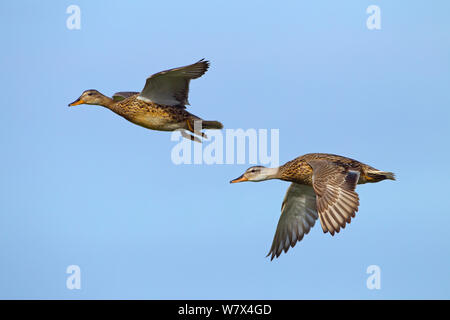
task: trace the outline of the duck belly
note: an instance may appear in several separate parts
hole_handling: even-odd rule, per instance
[[[173,131],[177,129],[185,128],[187,122],[177,119],[173,119],[169,117],[165,117],[148,115],[139,115],[127,120],[133,123],[140,126],[144,127],[148,129],[162,131]]]

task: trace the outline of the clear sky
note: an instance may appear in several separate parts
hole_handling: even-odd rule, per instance
[[[0,298],[79,299],[113,298],[136,299],[335,299],[450,298],[450,213],[448,200],[450,116],[450,5],[448,1],[175,1],[0,1],[2,115],[0,119],[1,158],[0,165]],[[288,183],[276,181],[230,185],[229,180],[241,174],[250,165],[174,165],[170,153],[176,142],[170,141],[170,133],[150,131],[134,125],[98,106],[66,107],[86,89],[95,88],[108,95],[125,90],[141,91],[148,76],[163,69],[190,64],[203,57],[211,60],[210,70],[201,78],[191,83],[190,111],[203,118],[222,121],[226,128],[280,129],[280,159],[282,163],[308,152],[327,152],[349,156],[382,170],[395,172],[399,180],[359,186],[360,209],[352,223],[338,235],[323,234],[318,223],[296,247],[272,262],[265,256],[269,250]],[[66,267],[77,264],[81,269],[81,290],[66,289]],[[68,30],[66,8],[74,3],[81,8],[81,30]],[[366,8],[373,3],[381,8],[381,30],[368,30]],[[381,271],[381,290],[369,290],[366,286],[367,266],[378,265]]]

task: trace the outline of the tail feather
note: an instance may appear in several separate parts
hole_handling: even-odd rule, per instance
[[[387,172],[375,170],[369,170],[366,175],[366,180],[367,178],[368,182],[376,182],[381,181],[387,179],[392,180],[396,180],[395,175],[395,174],[391,172]]]
[[[385,179],[396,180],[395,175],[393,172],[381,172],[379,173],[385,176]]]
[[[223,127],[222,123],[221,123],[217,121],[202,121],[202,128],[205,129],[222,129]]]

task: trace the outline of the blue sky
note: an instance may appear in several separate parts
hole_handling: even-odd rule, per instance
[[[0,6],[2,114],[0,125],[2,152],[0,174],[0,298],[79,299],[355,299],[450,298],[449,212],[448,203],[450,115],[450,78],[449,3],[445,1],[316,1],[312,2],[210,1],[104,1],[2,1]],[[334,237],[323,233],[318,223],[296,247],[272,262],[266,258],[280,213],[281,202],[289,184],[279,181],[230,185],[229,180],[241,174],[249,165],[173,165],[170,156],[174,144],[169,133],[150,131],[134,125],[98,106],[66,107],[86,89],[95,88],[108,95],[125,90],[141,91],[147,76],[164,69],[190,64],[203,57],[211,60],[211,68],[205,76],[191,83],[190,110],[198,116],[222,121],[226,128],[270,128],[280,129],[280,159],[282,163],[308,152],[327,152],[349,156],[382,170],[395,172],[399,180],[359,186],[360,209],[350,226]],[[81,267],[81,290],[67,290],[65,270],[70,264]],[[381,30],[366,29],[366,8],[373,3],[381,7]],[[66,29],[67,7],[73,3],[81,7],[81,30]],[[378,265],[381,270],[381,290],[366,289],[367,266]]]

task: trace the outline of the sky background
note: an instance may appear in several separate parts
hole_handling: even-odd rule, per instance
[[[2,92],[0,183],[0,299],[69,299],[450,299],[450,213],[448,202],[450,115],[450,3],[446,1],[268,1],[104,1],[0,1],[0,34],[2,39],[0,85]],[[399,180],[358,186],[361,206],[353,223],[335,237],[322,233],[319,222],[306,237],[286,254],[271,262],[266,256],[271,244],[288,182],[276,181],[230,185],[229,180],[240,175],[249,165],[174,165],[170,153],[176,142],[170,141],[170,133],[150,131],[132,124],[103,108],[95,106],[66,107],[86,89],[94,88],[110,96],[116,91],[141,90],[148,76],[159,71],[192,63],[202,58],[211,60],[211,67],[203,77],[191,83],[190,111],[206,119],[222,121],[226,128],[280,129],[280,163],[309,152],[327,152],[351,157],[383,170],[395,172]],[[77,264],[81,269],[81,290],[66,289],[66,267]],[[81,7],[81,30],[68,30],[66,8],[73,3]],[[373,3],[381,7],[381,30],[368,30],[366,8]],[[368,265],[378,265],[381,270],[381,290],[368,290],[366,284]]]

